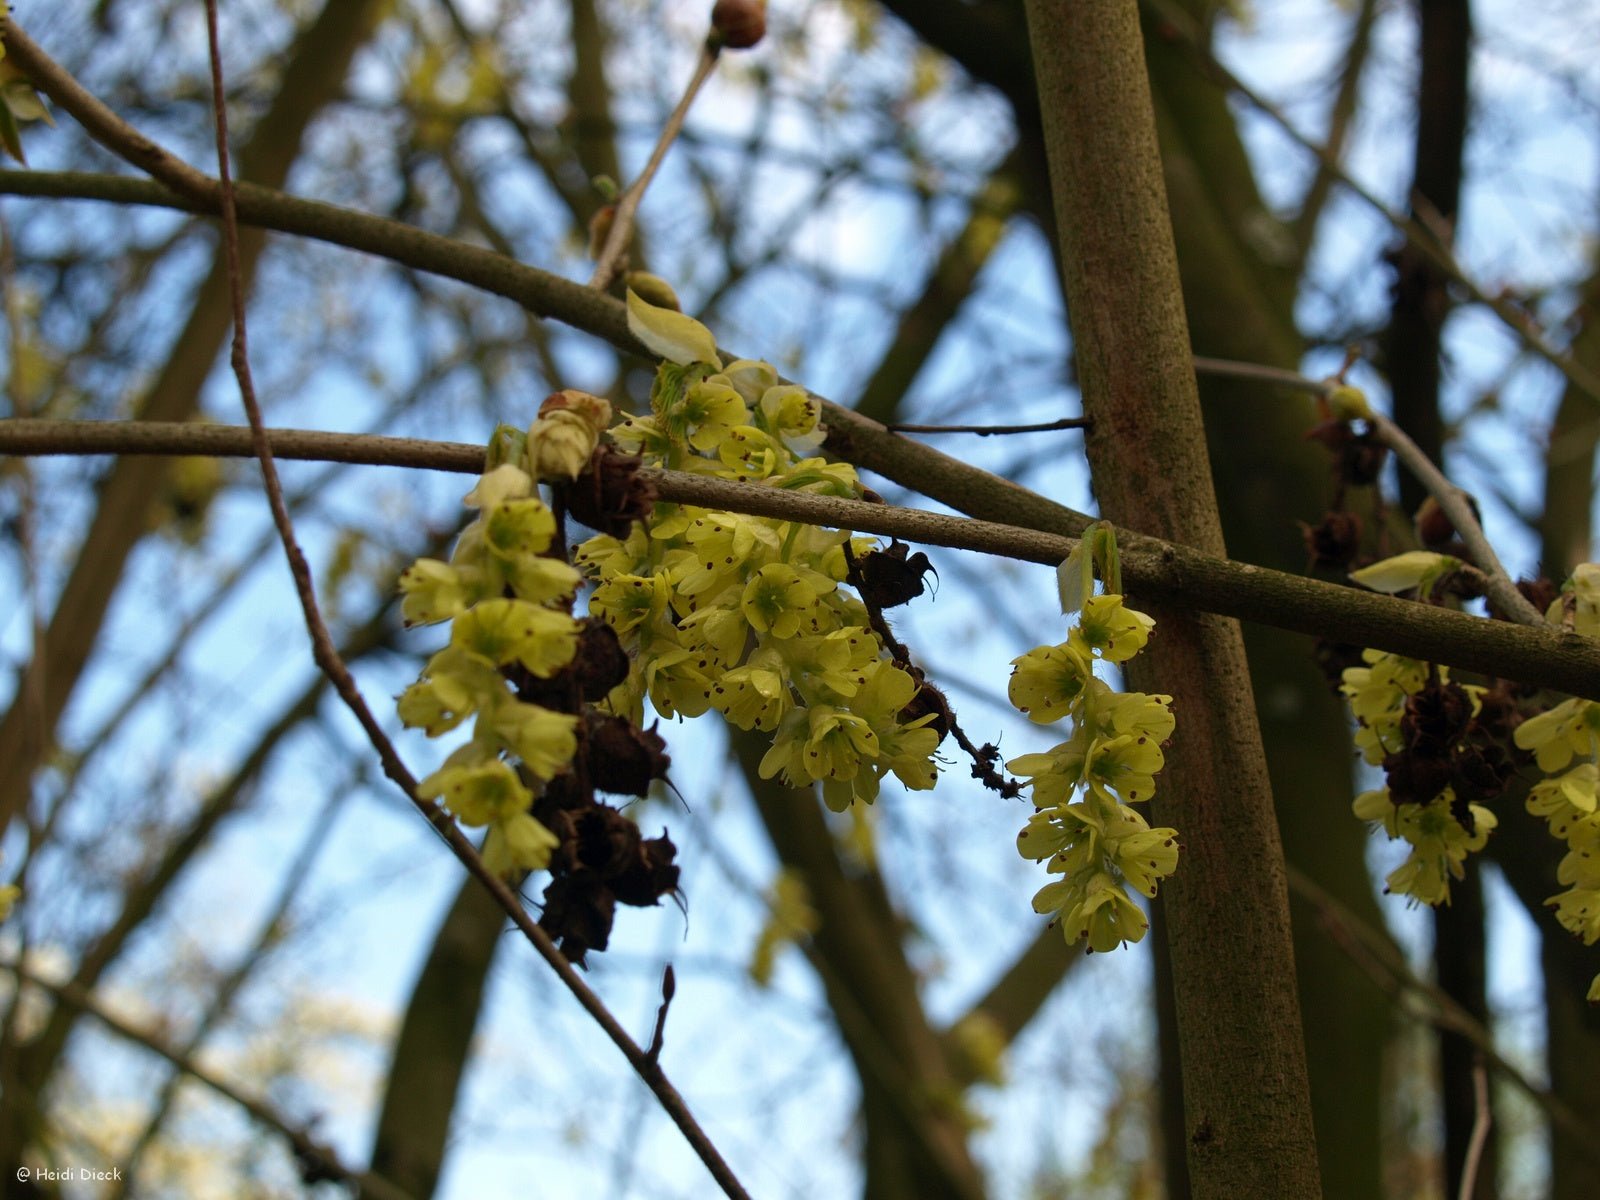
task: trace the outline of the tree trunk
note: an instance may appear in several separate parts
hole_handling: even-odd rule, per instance
[[[1184,1077],[1192,1194],[1198,1198],[1316,1197],[1320,1192],[1281,850],[1238,623],[1163,609],[1156,612],[1159,633],[1130,674],[1136,686],[1172,694],[1179,723],[1154,807],[1157,820],[1182,829],[1185,859],[1165,890]],[[1032,0],[1027,5],[1084,411],[1095,422],[1087,446],[1103,513],[1119,524],[1217,553],[1224,549],[1205,445],[1135,0],[1086,0],[1068,5]]]

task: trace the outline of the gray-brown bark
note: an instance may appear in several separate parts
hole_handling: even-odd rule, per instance
[[[1183,1064],[1192,1194],[1198,1197],[1314,1197],[1320,1190],[1279,840],[1239,627],[1228,621],[1185,614],[1155,605],[1160,635],[1129,677],[1136,686],[1172,694],[1179,723],[1153,813],[1183,830],[1184,862],[1164,887]],[[1087,445],[1103,512],[1120,524],[1218,552],[1222,546],[1162,176],[1136,3],[1114,0],[1062,5],[1030,0],[1028,10],[1078,369],[1087,414],[1097,422]]]

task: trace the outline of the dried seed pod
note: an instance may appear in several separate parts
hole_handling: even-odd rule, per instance
[[[1300,524],[1311,561],[1311,566],[1344,569],[1353,563],[1359,550],[1362,533],[1362,524],[1358,514],[1346,511],[1327,512],[1316,526]]]
[[[655,484],[641,473],[642,459],[624,454],[602,443],[591,457],[587,466],[564,492],[568,512],[574,519],[595,530],[625,539],[635,522],[642,521],[652,514],[656,498]]]
[[[902,605],[924,593],[926,575],[932,572],[937,579],[937,574],[925,553],[908,554],[909,546],[896,540],[886,549],[865,554],[858,561],[862,597],[869,604],[881,609]]]

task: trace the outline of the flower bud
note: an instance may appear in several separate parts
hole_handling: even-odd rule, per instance
[[[601,397],[574,389],[566,389],[549,395],[541,405],[537,415],[541,419],[557,412],[565,412],[577,416],[592,427],[597,434],[605,431],[611,423],[613,412],[610,402]]]
[[[541,417],[529,428],[527,448],[529,470],[542,481],[571,481],[584,470],[599,441],[600,432],[582,413],[559,409]]]
[[[723,46],[733,49],[750,48],[762,40],[766,31],[766,0],[717,0],[711,15],[713,34]]]

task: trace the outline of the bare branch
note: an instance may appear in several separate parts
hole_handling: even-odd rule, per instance
[[[1449,481],[1415,442],[1391,419],[1373,410],[1367,418],[1379,440],[1392,451],[1437,502],[1465,544],[1475,564],[1484,572],[1488,593],[1500,610],[1522,625],[1544,626],[1544,618],[1516,587],[1484,533],[1465,493]],[[1327,397],[1339,386],[1337,379],[1318,381],[1280,368],[1195,356],[1195,366],[1199,373],[1257,380]]]
[[[1085,416],[1040,423],[1012,425],[951,425],[894,423],[886,426],[891,432],[927,434],[971,434],[979,436],[1010,435],[1086,428],[1091,423]]]
[[[218,182],[172,154],[122,120],[43,51],[10,17],[0,20],[0,39],[4,42],[7,60],[26,74],[36,87],[73,116],[95,139],[122,158],[179,192],[198,200],[213,202],[219,197]]]
[[[1130,590],[1179,605],[1521,681],[1585,698],[1600,699],[1600,643],[1567,630],[1519,626],[1237,562],[1119,528],[1124,577]],[[838,527],[1054,566],[1068,555],[1076,539],[1054,532],[1082,516],[975,468],[953,465],[945,488],[925,475],[923,484],[994,511],[1008,512],[1027,524],[1005,524],[667,471],[650,471],[664,500]],[[0,452],[38,454],[215,454],[236,457],[250,456],[249,431],[234,427],[159,423],[0,420]],[[269,433],[275,453],[282,457],[421,467],[471,474],[483,470],[482,447],[409,439],[285,430]],[[931,466],[939,470],[952,461],[847,413],[853,424],[845,440],[852,444],[876,438],[933,455]],[[877,462],[886,452],[874,444],[871,457]]]

